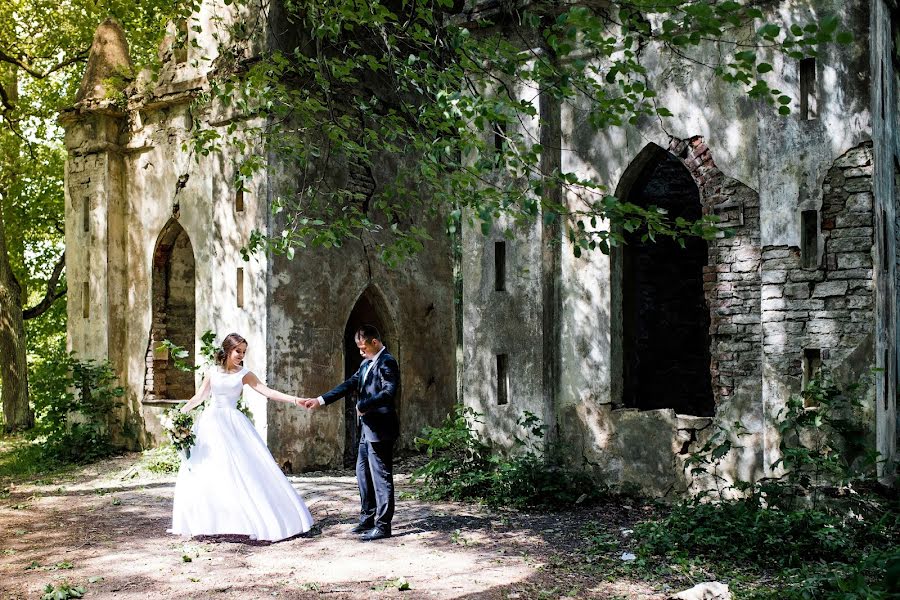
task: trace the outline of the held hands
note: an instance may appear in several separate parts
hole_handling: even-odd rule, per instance
[[[315,398],[306,398],[296,397],[293,403],[297,406],[303,407],[310,410],[315,409],[319,407],[319,401]]]

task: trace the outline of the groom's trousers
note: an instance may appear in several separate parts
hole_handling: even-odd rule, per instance
[[[393,466],[393,450],[394,440],[375,442],[367,442],[363,432],[359,445],[356,467],[356,472],[361,500],[360,523],[369,524],[390,532],[390,526],[394,511],[394,490],[392,470]]]

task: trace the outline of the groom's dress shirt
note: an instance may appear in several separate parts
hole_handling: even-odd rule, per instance
[[[381,355],[385,351],[386,347],[383,344],[381,350],[370,360],[366,366],[362,376],[362,380],[360,386],[361,388],[365,383],[366,379],[374,364],[377,362]],[[319,396],[317,400],[320,406],[324,405],[325,401],[323,397]]]

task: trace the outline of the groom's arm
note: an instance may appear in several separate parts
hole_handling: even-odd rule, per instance
[[[380,390],[375,394],[369,397],[361,398],[356,407],[360,413],[365,413],[372,409],[392,404],[396,395],[397,390],[399,383],[399,366],[397,362],[392,356],[381,361],[377,365],[378,370],[376,374],[380,379],[381,383]]]
[[[331,390],[323,394],[317,399],[320,405],[326,405],[346,396],[358,387],[359,372],[357,371],[354,375]]]

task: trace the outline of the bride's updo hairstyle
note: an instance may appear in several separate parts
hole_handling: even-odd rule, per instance
[[[215,358],[216,364],[224,367],[227,358],[234,348],[242,344],[247,344],[247,341],[240,335],[236,333],[230,333],[224,339],[220,348],[216,351]]]

